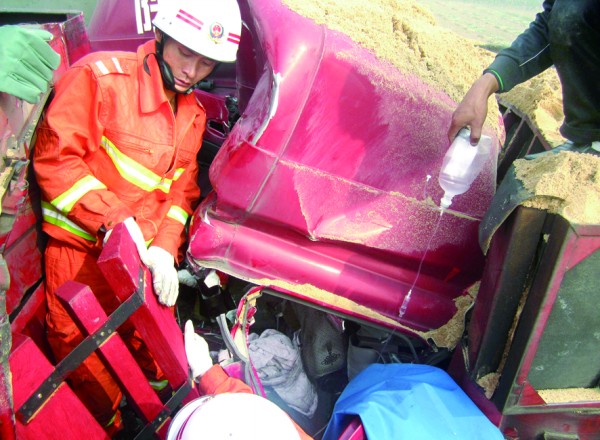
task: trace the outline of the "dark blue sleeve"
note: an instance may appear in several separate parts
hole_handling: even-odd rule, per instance
[[[500,87],[499,92],[507,92],[516,85],[528,80],[545,70],[553,64],[549,46],[549,32],[548,23],[554,0],[544,0],[543,5],[543,11],[537,14],[535,19],[524,32],[517,37],[509,47],[500,51],[493,62],[484,72],[489,72],[495,75]]]

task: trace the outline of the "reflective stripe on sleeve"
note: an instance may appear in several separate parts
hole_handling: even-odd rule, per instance
[[[167,214],[167,218],[168,217],[177,221],[178,221],[184,225],[185,225],[189,216],[187,212],[181,208],[177,206],[172,206],[169,210]]]
[[[95,242],[96,238],[90,234],[85,230],[70,220],[49,203],[42,201],[42,218],[48,223],[52,224],[89,241]]]
[[[109,71],[105,64],[101,61],[100,60],[95,63],[97,67],[102,74],[103,75],[105,75],[109,73]]]
[[[105,185],[94,177],[92,176],[86,176],[81,179],[65,192],[51,201],[51,204],[59,211],[65,214],[68,214],[78,200],[90,191],[100,189],[106,189]]]
[[[118,59],[115,57],[113,57],[111,58],[116,69],[118,73],[123,73],[123,71],[120,64]]]
[[[173,179],[169,179],[163,178],[147,168],[141,165],[123,153],[109,140],[105,136],[100,143],[114,164],[122,178],[145,191],[152,192],[150,191],[159,190],[165,193],[169,193],[172,183],[180,177],[185,170],[182,168],[177,169],[174,175]]]

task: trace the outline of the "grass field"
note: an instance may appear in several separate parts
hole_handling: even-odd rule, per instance
[[[447,28],[465,37],[480,41],[485,48],[497,52],[500,48],[508,46],[516,36],[522,32],[535,17],[535,13],[542,11],[542,0],[417,0],[418,3],[429,8],[435,17],[439,25]]]

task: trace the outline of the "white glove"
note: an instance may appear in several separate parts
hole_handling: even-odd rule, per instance
[[[144,265],[149,265],[148,250],[141,230],[133,217],[128,217],[123,222],[126,228],[134,242],[138,251],[140,259]],[[107,231],[104,237],[103,244],[107,244],[106,243],[112,232],[112,229]]]
[[[152,279],[154,290],[160,303],[170,307],[174,305],[178,296],[179,284],[177,271],[174,265],[174,257],[167,251],[157,246],[151,246],[147,252],[149,261],[148,266],[152,274]]]
[[[185,349],[188,362],[194,379],[202,376],[212,367],[213,363],[209,353],[209,348],[207,343],[201,335],[196,334],[191,319],[185,322],[184,335]]]

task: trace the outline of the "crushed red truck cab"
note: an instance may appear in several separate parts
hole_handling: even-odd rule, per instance
[[[87,338],[71,355],[56,364],[44,336],[45,304],[42,257],[45,239],[41,231],[39,197],[30,162],[36,127],[51,92],[34,106],[0,92],[0,146],[4,161],[2,169],[0,339],[0,435],[2,439],[107,437],[103,430],[68,386],[68,375],[89,354],[96,350],[122,388],[137,424],[130,430],[131,438],[164,438],[173,413],[197,394],[189,379],[181,331],[185,317],[193,318],[214,347],[224,340],[208,337],[225,329],[223,316],[245,302],[247,291],[262,293],[250,305],[256,309],[251,330],[270,328],[307,334],[313,324],[324,335],[303,346],[304,367],[320,392],[319,414],[312,420],[294,419],[311,435],[319,439],[337,397],[351,376],[370,362],[401,362],[433,365],[445,369],[508,439],[600,439],[599,357],[597,347],[600,319],[589,312],[600,294],[593,281],[600,265],[600,225],[576,225],[542,210],[520,207],[496,230],[486,256],[478,243],[478,230],[500,180],[513,159],[548,148],[529,120],[507,104],[501,104],[504,127],[486,127],[493,141],[492,158],[467,192],[454,198],[451,208],[442,212],[438,203],[444,193],[436,181],[448,144],[446,132],[455,103],[447,95],[409,72],[401,71],[342,34],[303,17],[278,0],[239,0],[244,25],[237,63],[220,65],[195,93],[207,112],[207,125],[200,156],[202,200],[190,223],[186,260],[182,263],[199,285],[182,287],[176,315],[155,300],[148,270],[141,265],[125,229],[115,229],[98,262],[123,305],[107,317],[87,286],[69,282],[61,290],[61,299]],[[100,0],[87,29],[80,13],[36,14],[35,22],[55,35],[51,43],[63,60],[54,78],[91,50],[133,50],[153,36],[151,21],[159,6],[156,0]],[[130,318],[168,378],[171,394],[159,396],[151,389],[115,330]],[[315,374],[320,357],[331,353],[332,340],[343,350],[336,370]],[[223,286],[215,293],[201,289],[203,277],[217,269]],[[23,14],[0,12],[1,24],[25,21]],[[350,427],[360,439],[361,425],[355,419]],[[495,136],[505,128],[506,140]]]

